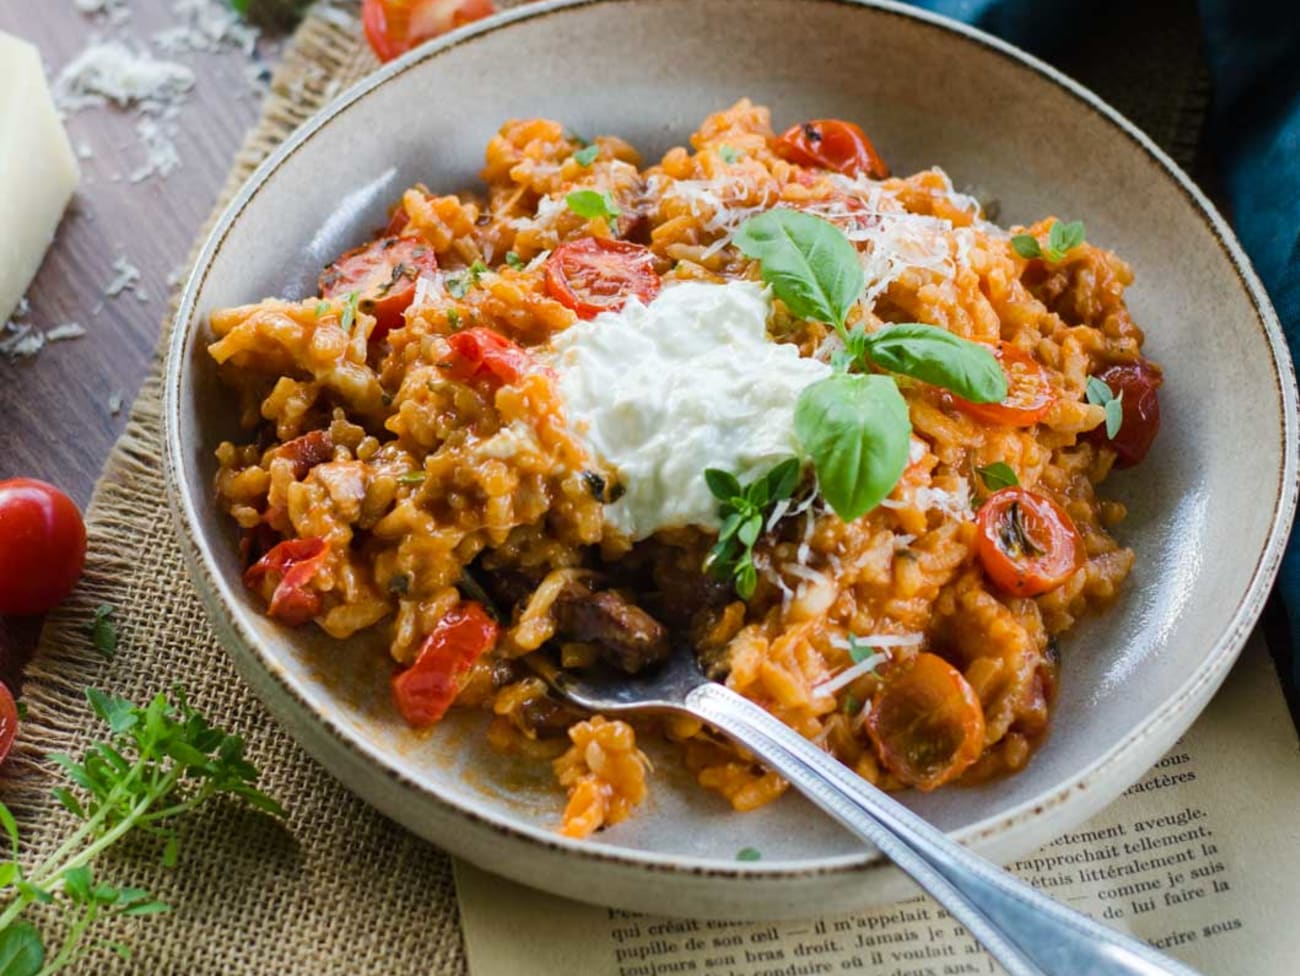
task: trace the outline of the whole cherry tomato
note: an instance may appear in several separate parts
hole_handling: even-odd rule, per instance
[[[952,403],[964,412],[986,423],[1017,427],[1033,426],[1045,415],[1057,399],[1044,368],[1027,353],[1016,346],[1006,342],[999,342],[992,351],[1007,375],[1008,395],[1000,403],[975,403],[953,394],[948,394]]]
[[[421,43],[475,20],[491,15],[496,10],[492,0],[362,0],[362,22],[365,35],[379,59],[386,62],[395,58]]]
[[[1090,438],[1111,447],[1117,454],[1117,466],[1122,468],[1136,465],[1144,459],[1159,430],[1160,422],[1158,391],[1163,382],[1162,372],[1156,365],[1145,359],[1140,359],[1134,362],[1112,365],[1096,375],[1116,396],[1121,396],[1122,420],[1120,428],[1114,438],[1108,438],[1104,424],[1090,432]]]
[[[864,174],[875,179],[886,179],[889,175],[889,169],[861,128],[854,123],[833,119],[809,121],[793,126],[778,138],[775,148],[777,155],[798,165],[828,169],[850,176]]]
[[[86,549],[86,533],[80,513],[74,503],[63,492],[49,484],[35,479],[15,478],[0,482],[0,614],[39,614],[51,609],[68,596],[82,573]]]
[[[904,783],[927,792],[954,779],[979,758],[982,751],[985,728],[984,715],[977,695],[959,671],[937,655],[921,652],[898,670],[885,673],[881,690],[874,696],[865,727],[884,765]]]
[[[348,252],[326,267],[320,276],[319,287],[324,298],[344,298],[354,292],[358,295],[358,310],[376,316],[376,326],[370,338],[374,340],[382,339],[390,330],[404,325],[403,314],[413,299],[417,279],[423,274],[431,274],[438,269],[436,254],[432,248],[415,238],[384,237]]]
[[[660,290],[661,282],[654,268],[651,252],[643,246],[626,241],[589,237],[559,245],[544,264],[549,295],[585,319],[591,319],[603,312],[620,310],[633,295],[648,305]]]
[[[465,602],[452,609],[438,623],[423,644],[413,665],[393,677],[392,688],[395,704],[405,720],[413,727],[423,728],[433,725],[442,718],[461,690],[461,680],[478,658],[495,646],[500,628],[479,603]]]
[[[977,552],[986,573],[998,587],[1016,596],[1034,596],[1058,587],[1080,567],[1084,557],[1084,543],[1070,516],[1047,496],[1015,485],[992,493],[980,508],[977,518]]]

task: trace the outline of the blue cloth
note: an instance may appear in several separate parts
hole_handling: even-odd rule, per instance
[[[1229,215],[1240,240],[1271,297],[1289,341],[1293,357],[1300,360],[1300,0],[1199,0],[1200,20],[1213,84],[1214,110],[1209,139],[1223,183]],[[1097,0],[918,0],[914,5],[972,24],[1047,59],[1075,39],[1099,13]],[[1277,587],[1289,617],[1294,681],[1300,686],[1300,532],[1293,532]]]

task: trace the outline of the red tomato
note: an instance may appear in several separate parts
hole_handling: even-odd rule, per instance
[[[880,157],[869,139],[860,127],[853,123],[840,120],[830,119],[805,122],[792,127],[780,136],[775,145],[776,155],[798,165],[828,169],[851,176],[863,174],[875,179],[883,179],[889,176],[889,168]]]
[[[321,538],[296,538],[284,540],[275,546],[244,573],[245,586],[260,590],[265,598],[270,589],[267,614],[295,626],[304,623],[321,613],[321,594],[308,585],[316,574],[325,558],[328,550],[327,544]]]
[[[358,309],[376,317],[377,325],[370,339],[379,340],[392,329],[404,325],[403,313],[414,298],[416,280],[423,274],[431,274],[437,270],[436,254],[432,248],[415,238],[384,237],[348,252],[326,267],[319,278],[320,293],[327,299],[345,298],[354,291],[359,296]]]
[[[0,764],[7,757],[16,736],[18,728],[18,708],[12,695],[6,684],[0,683]]]
[[[534,365],[532,358],[525,350],[510,340],[489,328],[475,327],[446,336],[452,352],[447,369],[450,376],[463,382],[484,382],[491,388],[517,383]]]
[[[1016,596],[1028,597],[1043,593],[1059,586],[1079,568],[1084,558],[1084,546],[1081,536],[1068,514],[1049,497],[1021,487],[1008,487],[991,494],[977,513],[977,552],[986,573],[995,585]]]
[[[311,431],[282,444],[275,452],[277,456],[290,459],[294,466],[293,473],[295,480],[301,480],[317,465],[329,461],[333,458],[334,444],[329,429]]]
[[[53,608],[70,593],[82,573],[86,548],[85,528],[77,507],[62,491],[44,482],[24,477],[0,481],[0,614],[39,614]]]
[[[1136,465],[1144,459],[1159,429],[1160,417],[1157,389],[1163,384],[1163,376],[1158,366],[1145,359],[1140,359],[1135,362],[1113,365],[1096,375],[1117,395],[1122,395],[1122,426],[1113,440],[1107,437],[1104,424],[1090,432],[1090,438],[1109,446],[1117,453],[1116,465],[1122,468]]]
[[[478,602],[465,602],[449,611],[426,639],[413,665],[393,677],[392,687],[395,704],[405,720],[413,727],[423,728],[433,725],[441,719],[461,690],[461,680],[478,658],[495,646],[499,632],[498,626]]]
[[[953,404],[968,414],[986,423],[1017,427],[1028,427],[1038,422],[1048,411],[1057,399],[1045,369],[1026,352],[1008,342],[998,342],[993,352],[1007,376],[1008,396],[998,403],[973,403],[954,394],[948,394]]]
[[[379,59],[386,62],[395,58],[421,43],[468,23],[495,13],[493,0],[362,0],[362,19],[365,35]]]
[[[648,305],[660,290],[661,281],[653,266],[652,254],[646,247],[626,241],[589,237],[559,245],[547,260],[545,266],[547,287],[550,296],[577,313],[580,318],[591,319],[604,311],[619,311],[632,295]]]
[[[886,672],[880,692],[874,697],[865,725],[883,764],[903,783],[927,792],[956,778],[978,759],[983,749],[985,729],[983,709],[972,687],[954,667],[934,654],[922,652],[900,670]]]

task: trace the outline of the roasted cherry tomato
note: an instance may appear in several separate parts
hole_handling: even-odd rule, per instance
[[[39,614],[53,608],[70,593],[82,573],[86,549],[86,534],[80,513],[68,496],[50,484],[33,479],[15,478],[0,482],[0,614]]]
[[[371,340],[381,339],[387,332],[404,324],[403,314],[414,297],[416,280],[423,274],[431,274],[437,270],[437,259],[433,248],[414,238],[384,237],[348,252],[326,267],[319,279],[320,292],[325,298],[342,299],[354,292],[358,294],[358,309],[376,317],[376,325]]]
[[[1144,459],[1159,429],[1160,417],[1157,389],[1163,384],[1163,376],[1158,366],[1145,359],[1140,359],[1135,362],[1113,365],[1097,374],[1097,378],[1106,383],[1114,394],[1122,397],[1122,424],[1114,439],[1107,437],[1104,424],[1090,432],[1090,437],[1111,447],[1117,454],[1117,467],[1128,467],[1138,464]]]
[[[778,138],[775,148],[777,155],[797,165],[824,168],[851,176],[864,174],[874,179],[883,179],[889,176],[889,170],[862,129],[854,123],[833,119],[809,121],[793,126]]]
[[[896,671],[887,671],[880,691],[874,696],[865,726],[883,764],[901,781],[926,792],[957,778],[981,756],[985,729],[984,714],[977,695],[959,671],[939,656],[922,651]]]
[[[321,594],[309,586],[324,560],[328,550],[327,544],[321,538],[296,538],[283,541],[276,545],[244,573],[244,582],[246,586],[260,591],[268,601],[268,615],[292,625],[301,625],[321,613]]]
[[[495,645],[499,632],[498,626],[478,602],[466,602],[455,607],[444,616],[424,642],[413,665],[393,677],[392,687],[395,704],[405,720],[413,727],[422,728],[435,724],[442,718],[461,690],[461,682],[475,661]]]
[[[326,428],[309,432],[284,443],[275,451],[276,456],[289,459],[293,464],[293,475],[296,480],[302,480],[316,465],[330,461],[333,457],[334,445],[330,431]]]
[[[1068,514],[1049,497],[1022,487],[1008,487],[991,494],[980,509],[977,518],[977,552],[986,573],[996,586],[1015,596],[1029,597],[1058,587],[1079,568],[1084,558],[1084,546],[1081,536]]]
[[[15,701],[6,684],[0,683],[0,764],[7,757],[16,736],[18,728],[18,709]]]
[[[1048,411],[1057,399],[1045,369],[1026,352],[1011,343],[999,342],[993,350],[1007,377],[1009,394],[999,403],[973,403],[954,394],[948,394],[953,404],[966,413],[986,423],[1017,427],[1028,427],[1038,422]]]
[[[492,388],[516,384],[534,365],[532,358],[523,348],[493,330],[481,326],[450,334],[446,338],[452,352],[447,369],[452,378],[465,382],[482,382]]]
[[[603,312],[620,310],[629,298],[634,296],[648,305],[660,291],[661,281],[654,268],[652,254],[646,247],[626,241],[589,237],[559,245],[545,263],[547,289],[552,297],[577,313],[580,318],[591,319]]]
[[[395,58],[421,43],[468,23],[496,13],[493,0],[362,0],[362,21],[365,35],[379,59],[386,62]]]

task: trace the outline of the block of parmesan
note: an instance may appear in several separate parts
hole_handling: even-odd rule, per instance
[[[37,50],[31,45],[0,31],[0,188],[0,318],[0,324],[9,318],[25,293],[54,237],[60,218],[78,183],[77,162],[52,100]]]

